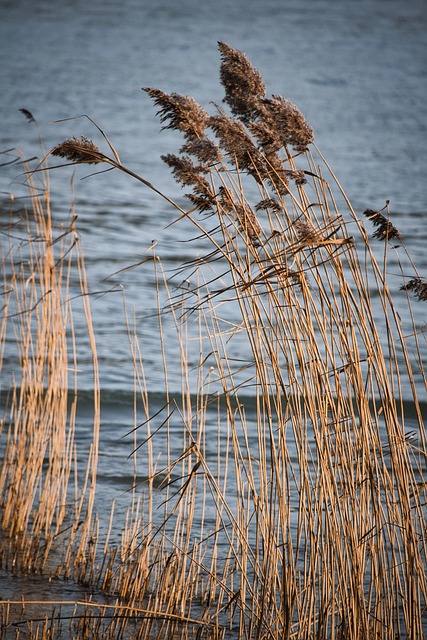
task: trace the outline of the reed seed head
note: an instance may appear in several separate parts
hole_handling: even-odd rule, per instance
[[[184,186],[191,186],[194,192],[190,194],[186,194],[186,196],[200,212],[205,211],[213,208],[214,198],[208,182],[202,174],[207,172],[208,168],[204,165],[196,165],[190,157],[186,156],[179,156],[172,154],[162,155],[162,160],[171,168],[176,180]]]
[[[265,85],[261,75],[252,65],[245,54],[222,42],[218,43],[222,60],[220,70],[220,80],[225,89],[225,96],[224,101],[230,108],[233,115],[239,117],[243,122],[247,123],[257,115],[260,99],[265,96]]]
[[[234,212],[239,228],[246,236],[251,244],[256,247],[260,245],[262,229],[254,212],[249,208],[236,203],[234,205]]]
[[[190,157],[186,156],[179,156],[172,154],[162,155],[161,157],[164,162],[171,168],[176,180],[184,185],[202,189],[203,194],[209,187],[207,180],[201,174],[207,171],[205,165],[196,165]]]
[[[272,98],[265,98],[261,101],[261,105],[257,122],[250,125],[250,130],[257,139],[261,147],[268,153],[276,151],[285,145],[290,145],[296,152],[305,152],[314,139],[314,135],[313,131],[298,108],[290,101],[281,96],[273,95]]]
[[[219,140],[221,147],[230,158],[232,163],[236,165],[240,171],[247,171],[257,179],[259,170],[265,161],[263,155],[250,137],[242,123],[231,118],[224,114],[221,114],[216,116],[212,116],[209,121],[209,125],[212,129]]]
[[[289,183],[288,178],[290,171],[284,168],[281,158],[275,152],[267,157],[261,176],[267,180],[274,189],[278,195],[285,195],[289,193],[288,184]]]
[[[186,196],[192,203],[197,210],[202,213],[208,211],[214,211],[215,199],[210,194],[206,195],[199,195],[195,193],[191,193],[189,194],[185,194]]]
[[[144,88],[143,90],[148,93],[155,103],[159,108],[158,114],[162,123],[169,123],[162,128],[180,130],[190,142],[196,139],[203,139],[205,136],[205,130],[208,124],[209,116],[205,110],[191,97],[186,96],[175,93],[169,94],[157,89],[151,88]]]
[[[99,149],[92,140],[88,139],[84,135],[79,138],[70,138],[59,144],[51,151],[51,155],[63,158],[77,164],[81,163],[96,164],[106,161],[106,157]]]
[[[379,240],[391,241],[392,239],[396,239],[400,240],[402,236],[398,229],[380,212],[376,212],[370,209],[366,209],[363,213],[367,218],[371,220],[373,224],[377,229],[373,235],[373,237]]]
[[[427,301],[427,282],[423,282],[421,278],[415,276],[399,289],[413,292],[417,299],[421,301]]]
[[[283,277],[288,281],[289,285],[297,287],[301,290],[303,285],[303,274],[291,268],[286,268],[283,273]],[[306,278],[304,278],[304,281],[306,285],[308,284]]]
[[[283,211],[283,207],[282,206],[278,201],[273,198],[266,198],[262,200],[254,207],[256,211],[264,210],[268,210],[273,211],[278,213]]]
[[[270,98],[266,98],[265,91],[265,85],[261,75],[251,64],[246,55],[224,43],[220,42],[219,47],[222,59],[220,71],[220,78],[226,93],[224,101],[230,107],[232,114],[240,119],[257,139],[264,152],[268,154],[276,152],[285,145],[290,145],[296,152],[305,152],[314,138],[313,131],[298,108],[291,102],[283,97],[274,95]]]
[[[296,185],[302,186],[307,183],[306,175],[304,170],[287,170],[286,172],[289,179],[293,180],[294,181]]]
[[[249,206],[244,206],[240,203],[235,201],[230,190],[224,187],[220,187],[219,192],[219,197],[222,208],[229,214],[233,216],[237,222],[238,229],[246,236],[251,244],[256,247],[261,245],[260,244],[262,233],[262,229],[255,214]]]
[[[222,158],[222,154],[217,144],[212,140],[206,137],[193,140],[187,143],[180,149],[181,153],[187,154],[195,156],[200,163],[210,165],[221,162]]]
[[[27,119],[29,123],[36,123],[36,120],[33,115],[29,110],[25,108],[21,108],[20,111]]]
[[[304,220],[297,220],[294,224],[298,237],[301,243],[306,244],[316,244],[324,242],[324,238],[320,232],[316,229],[314,227],[310,221]]]

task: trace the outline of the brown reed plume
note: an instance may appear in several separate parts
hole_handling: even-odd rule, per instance
[[[36,123],[36,120],[33,115],[29,110],[25,108],[21,108],[20,111],[27,119],[29,123]]]
[[[250,126],[252,132],[257,138],[260,144],[264,149],[266,153],[276,151],[284,146],[290,145],[295,151],[302,153],[306,151],[314,139],[313,131],[306,121],[303,115],[293,103],[281,96],[272,95],[272,98],[263,100],[258,119],[255,123]]]
[[[385,217],[382,213],[388,206],[388,200],[385,207],[385,208],[379,211],[375,211],[371,209],[366,209],[363,213],[373,224],[377,229],[373,235],[374,238],[382,241],[390,242],[392,240],[401,240],[402,236],[398,229],[391,223],[389,219]]]
[[[253,141],[241,122],[229,117],[225,114],[220,115],[212,116],[209,120],[209,127],[213,130],[219,141],[220,146],[233,164],[242,171],[246,171],[258,181],[259,170],[265,163],[263,156]]]
[[[193,98],[174,93],[168,94],[160,90],[151,88],[143,88],[153,100],[156,106],[160,107],[158,113],[161,122],[167,122],[164,129],[177,129],[183,132],[188,141],[203,139],[209,118],[206,112]]]
[[[424,282],[420,277],[415,277],[410,279],[407,283],[401,286],[401,290],[404,290],[413,292],[417,299],[421,301],[427,300],[427,282]]]
[[[231,113],[247,125],[258,141],[264,152],[268,154],[276,152],[284,146],[289,145],[299,152],[304,152],[313,141],[313,131],[298,108],[288,100],[280,96],[266,97],[266,88],[261,75],[252,65],[245,54],[220,41],[219,46],[222,60],[220,70],[220,79],[225,91],[224,102],[230,107]]]
[[[80,138],[72,138],[64,141],[52,149],[51,154],[53,156],[64,158],[74,163],[98,164],[106,161],[106,157],[98,148],[93,141],[82,135]]]
[[[262,76],[252,65],[246,55],[242,52],[235,49],[223,42],[219,42],[218,45],[221,56],[220,75],[220,80],[225,90],[225,95],[224,102],[230,107],[231,113],[239,118],[246,124],[257,117],[260,107],[260,102],[265,96],[266,89]]]

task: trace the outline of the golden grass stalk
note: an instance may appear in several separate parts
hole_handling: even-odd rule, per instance
[[[40,571],[48,564],[52,549],[58,554],[59,545],[64,546],[64,537],[70,545],[76,544],[76,533],[79,528],[80,552],[75,548],[68,562],[86,562],[86,549],[88,530],[91,526],[96,473],[99,418],[99,393],[95,345],[93,340],[82,256],[74,218],[65,230],[56,231],[51,218],[48,181],[45,174],[40,185],[36,185],[32,176],[27,179],[31,206],[17,213],[23,218],[17,222],[12,208],[10,227],[4,231],[10,245],[2,244],[5,295],[2,317],[2,349],[7,342],[14,345],[8,353],[13,368],[7,389],[8,399],[4,419],[8,427],[3,451],[0,481],[2,528],[12,545],[13,564],[24,571]],[[90,484],[87,491],[79,487],[75,462],[75,412],[77,400],[76,380],[69,380],[70,356],[75,359],[70,284],[74,259],[77,265],[93,355],[95,387],[94,392],[95,410],[93,444],[89,462]],[[78,490],[72,494],[73,479]],[[50,565],[48,570],[55,572],[55,565]]]

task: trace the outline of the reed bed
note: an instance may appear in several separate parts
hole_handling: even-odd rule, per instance
[[[73,214],[67,226],[54,227],[51,216],[48,174],[44,171],[38,183],[24,162],[28,183],[29,203],[20,206],[12,201],[8,210],[2,210],[2,323],[1,328],[2,360],[6,352],[8,361],[2,376],[2,415],[3,450],[0,480],[2,536],[2,567],[9,571],[68,575],[87,570],[87,549],[94,522],[93,504],[96,486],[97,450],[99,435],[99,387],[97,379],[97,360],[87,294],[84,260]],[[92,444],[89,452],[77,451],[75,441],[77,394],[77,359],[71,298],[79,298],[82,312],[86,314],[88,339],[92,346],[94,387],[93,394],[94,415]]]
[[[148,473],[143,488],[135,482],[119,548],[104,541],[103,550],[92,550],[97,537],[92,508],[96,483],[97,426],[88,469],[86,531],[77,544],[68,536],[65,570],[118,599],[103,611],[104,626],[93,627],[89,612],[102,605],[87,602],[78,637],[201,638],[354,640],[427,637],[426,507],[425,328],[420,309],[426,298],[427,284],[414,265],[388,205],[357,215],[314,141],[314,133],[297,107],[279,95],[268,97],[262,77],[243,53],[219,42],[224,103],[211,115],[192,98],[147,87],[164,127],[178,130],[185,140],[178,152],[163,156],[179,184],[186,187],[190,208],[178,203],[122,163],[110,140],[97,128],[110,150],[107,155],[91,140],[81,137],[60,142],[48,155],[76,164],[106,164],[129,175],[167,200],[180,219],[188,219],[205,242],[206,253],[166,278],[154,249],[150,258],[157,285],[159,342],[164,371],[164,404],[160,411],[152,410],[139,329],[127,319],[136,393],[143,408],[134,418],[134,463],[143,456]],[[66,516],[57,506],[70,500],[66,480],[36,467],[33,483],[41,497],[22,506],[12,489],[21,478],[30,449],[23,437],[15,445],[11,434],[27,433],[16,409],[23,391],[11,397],[10,428],[2,474],[4,530],[25,532],[37,544],[40,531],[49,542],[60,530]],[[32,283],[47,283],[27,301],[25,287],[18,297],[19,335],[34,336],[46,358],[59,358],[48,370],[66,369],[68,348],[62,333],[68,304],[47,306],[54,288],[66,303],[65,251],[61,260],[61,281],[47,241],[43,261],[31,263]],[[36,395],[34,421],[43,417],[40,389],[46,387],[50,403],[68,388],[67,379],[33,378],[34,363],[24,393]],[[63,406],[54,428],[60,430],[55,464],[70,469],[72,428]],[[41,308],[58,323],[44,333],[58,335],[62,351],[37,332]],[[164,323],[174,324],[179,362],[169,354]],[[181,393],[170,391],[168,371],[181,367]],[[42,488],[50,486],[59,501],[46,512]],[[390,256],[400,267],[400,277],[388,275]],[[41,353],[28,344],[22,354]],[[82,294],[89,292],[81,269]],[[72,570],[85,558],[85,571]],[[74,526],[81,516],[70,514]]]

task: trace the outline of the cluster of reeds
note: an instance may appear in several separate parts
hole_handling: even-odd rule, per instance
[[[228,112],[219,105],[211,116],[192,98],[151,88],[145,89],[158,108],[161,122],[185,136],[179,153],[163,156],[178,182],[188,189],[189,211],[162,194],[206,238],[207,253],[179,273],[188,283],[179,293],[170,292],[155,255],[152,261],[158,284],[159,310],[163,309],[162,291],[169,305],[159,316],[159,333],[165,373],[165,404],[159,412],[151,408],[137,334],[129,330],[136,379],[145,414],[135,431],[144,446],[135,443],[135,456],[146,456],[147,480],[144,491],[135,487],[119,550],[105,545],[102,564],[92,578],[129,604],[136,623],[135,638],[205,638],[353,640],[426,637],[427,567],[427,445],[424,421],[426,379],[423,367],[425,340],[411,300],[423,305],[426,284],[408,258],[402,235],[383,211],[365,210],[366,221],[356,214],[314,142],[313,131],[297,107],[281,96],[267,96],[263,79],[244,54],[220,42],[222,83]],[[149,182],[123,165],[111,144],[112,156],[103,154],[91,140],[81,137],[58,144],[50,154],[75,163],[107,163],[157,191]],[[162,329],[171,317],[176,326],[182,381],[182,394],[173,396],[168,389],[168,357]],[[387,278],[387,251],[397,251],[389,242],[397,243],[413,274],[402,268],[402,288],[408,293],[405,316]],[[4,487],[13,487],[12,474],[24,466],[15,454],[3,468],[10,473]],[[197,379],[191,379],[190,359],[197,357]],[[415,440],[408,430],[407,408],[410,404]],[[374,243],[384,240],[383,263]],[[377,226],[372,240],[364,222]],[[110,633],[125,634],[124,625]],[[154,513],[158,497],[163,508]],[[181,445],[176,446],[176,422]]]
[[[1,399],[2,412],[1,427],[3,442],[0,481],[2,539],[1,544],[2,569],[10,571],[84,576],[88,568],[88,546],[94,521],[93,505],[96,487],[97,453],[99,433],[99,389],[97,377],[97,362],[88,300],[84,261],[75,224],[75,215],[70,218],[68,226],[55,227],[52,221],[47,172],[36,185],[33,175],[26,171],[29,200],[23,206],[12,201],[2,209],[1,243],[2,281],[1,365],[2,369]],[[80,300],[81,310],[86,316],[89,341],[93,348],[94,408],[93,438],[90,452],[80,451],[77,461],[75,438],[77,398],[77,352],[74,333],[72,297]],[[3,368],[5,353],[8,360]]]

